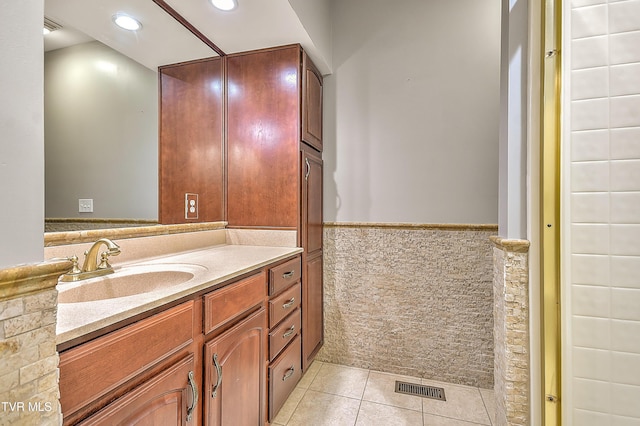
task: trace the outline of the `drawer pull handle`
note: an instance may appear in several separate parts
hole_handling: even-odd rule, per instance
[[[290,300],[282,305],[283,309],[287,309],[293,306],[295,302],[295,297],[292,297]]]
[[[294,374],[295,370],[294,366],[293,365],[288,369],[287,369],[283,377],[283,381],[285,381],[291,377]]]
[[[197,405],[198,399],[198,390],[197,385],[194,380],[194,375],[193,371],[189,371],[188,376],[188,385],[190,386],[192,397],[192,402],[191,406],[187,408],[187,416],[186,421],[189,422],[192,420],[192,416],[195,409]]]
[[[288,338],[289,337],[293,334],[295,333],[295,325],[292,325],[283,335],[282,337],[284,338]]]
[[[294,275],[294,271],[288,271],[290,272],[283,273],[282,278],[284,279],[288,279],[293,277]]]
[[[222,378],[222,369],[218,361],[218,357],[216,353],[213,356],[213,362],[215,369],[216,367],[217,376],[218,376],[216,384],[212,387],[212,398],[216,398],[217,394],[217,390],[218,390],[221,384]]]

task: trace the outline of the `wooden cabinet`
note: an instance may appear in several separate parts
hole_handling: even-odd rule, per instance
[[[302,260],[302,347],[303,369],[311,362],[323,343],[322,272],[322,89],[322,76],[299,45],[293,45],[231,55],[227,58],[228,68],[228,134],[227,220],[230,227],[248,227],[297,230],[299,244],[305,250]],[[311,331],[304,331],[308,325]]]
[[[302,292],[303,319],[302,326],[302,361],[303,371],[307,368],[323,344],[323,257],[323,217],[322,213],[323,207],[323,164],[321,154],[308,146],[304,145],[301,152],[302,161],[305,165],[302,178],[302,210],[301,233],[302,245],[305,249],[302,258],[303,269]]]
[[[253,426],[263,425],[265,420],[266,394],[266,349],[265,339],[267,328],[266,310],[262,308],[224,333],[205,344],[205,379],[204,384],[206,424],[212,426],[216,425]]]
[[[269,324],[270,328],[269,337],[269,397],[268,421],[272,421],[301,377],[302,373],[302,358],[300,333],[302,332],[301,293],[301,287],[302,267],[301,258],[298,257],[269,269]]]
[[[300,67],[300,46],[290,46],[286,48],[269,49],[227,56],[227,155],[228,159],[227,180],[227,219],[229,226],[250,227],[266,227],[296,229],[299,221],[299,164],[298,157],[300,136],[300,94],[299,89]]]
[[[177,305],[154,309],[154,313],[81,344],[60,352],[60,400],[65,424],[107,425],[111,424],[261,426],[267,422],[268,407],[273,405],[268,396],[270,367],[278,365],[276,371],[286,377],[283,384],[274,384],[281,405],[301,374],[300,357],[300,330],[301,326],[300,293],[301,260],[300,255],[261,267],[212,290],[202,290]],[[295,369],[288,373],[284,370],[283,357],[287,359],[288,368],[295,364]],[[278,292],[269,297],[269,288]]]
[[[193,331],[196,321],[193,300],[157,314],[79,346],[60,353],[60,400],[65,424],[71,424],[91,413],[95,408],[125,393],[146,380],[171,358],[186,353],[192,353]],[[180,375],[180,383],[184,384],[187,375]],[[144,350],[140,350],[140,342],[145,342]]]
[[[224,220],[224,214],[223,101],[223,59],[219,57],[160,67],[159,80],[160,85],[159,172],[159,222],[165,224],[219,221]],[[187,194],[197,194],[196,212],[186,212],[185,205]]]
[[[274,362],[269,366],[269,410],[270,414],[269,418],[270,422],[275,416],[302,377],[301,360],[301,352],[300,337],[296,336],[294,340]]]
[[[323,122],[322,118],[323,98],[323,80],[321,74],[305,52],[303,52],[302,69],[302,94],[303,98],[302,105],[302,130],[301,139],[306,143],[313,147],[320,152],[323,150],[322,135],[322,130]]]
[[[199,391],[195,381],[194,366],[194,357],[190,355],[149,379],[145,383],[126,394],[107,406],[96,414],[81,422],[80,425],[101,425],[108,426],[116,424],[128,425],[133,424],[142,426],[169,425],[195,425],[198,418],[197,412]]]

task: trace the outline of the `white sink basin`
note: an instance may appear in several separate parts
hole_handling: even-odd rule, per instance
[[[142,294],[151,292],[182,284],[192,279],[198,274],[206,270],[203,266],[188,264],[157,264],[153,265],[141,265],[125,267],[118,269],[112,274],[71,283],[59,283],[58,288],[59,294],[58,299],[59,303],[74,303],[94,301],[118,298]]]

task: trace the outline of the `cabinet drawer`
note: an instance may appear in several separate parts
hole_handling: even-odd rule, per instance
[[[269,368],[269,420],[271,421],[276,415],[302,376],[301,363],[301,351],[300,338],[298,335],[295,339]]]
[[[301,285],[298,283],[278,296],[269,301],[269,326],[272,328],[276,326],[281,320],[299,307],[301,300]]]
[[[270,269],[269,274],[270,274],[269,279],[270,284],[269,291],[269,295],[275,295],[300,279],[301,275],[301,263],[300,256],[285,263]]]
[[[300,310],[298,309],[288,317],[276,328],[269,333],[269,349],[270,361],[273,361],[276,357],[288,343],[294,339],[299,332],[301,327],[301,317]]]
[[[60,354],[60,401],[63,412],[66,418],[88,403],[107,394],[153,365],[191,343],[194,325],[193,302],[191,301],[150,317]],[[143,341],[144,349],[140,346]]]
[[[204,296],[204,316],[205,334],[209,333],[218,327],[242,316],[252,308],[263,303],[266,296],[266,287],[265,278],[263,273],[259,273],[223,288],[212,292]]]

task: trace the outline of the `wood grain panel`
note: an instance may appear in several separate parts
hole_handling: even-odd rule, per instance
[[[323,256],[318,256],[313,258],[307,258],[305,262],[305,273],[303,283],[303,321],[302,325],[303,331],[303,367],[305,370],[312,361],[323,344],[324,327],[323,318]]]
[[[60,354],[60,401],[65,418],[87,403],[111,391],[192,342],[194,324],[193,317],[193,300],[180,305],[75,348],[66,351]],[[140,342],[144,342],[144,350],[141,350]]]
[[[265,302],[266,292],[266,279],[264,273],[260,273],[228,286],[214,291],[204,296],[204,316],[205,334],[213,331],[222,325],[229,322],[235,318],[241,317],[252,308]]]
[[[227,56],[228,95],[227,106],[228,115],[227,128],[228,160],[227,183],[227,219],[230,226],[243,226],[296,228],[299,220],[299,163],[298,159],[300,115],[300,47],[296,45],[283,48],[269,49],[243,54]]]
[[[298,307],[300,306],[301,300],[301,287],[300,283],[297,283],[276,297],[269,301],[269,324],[271,328],[274,328],[281,320],[292,312]]]
[[[299,280],[302,274],[301,267],[301,260],[299,256],[295,258],[275,267],[271,268],[269,271],[269,295],[275,295]]]
[[[79,424],[83,426],[135,425],[141,426],[197,424],[198,415],[196,407],[189,423],[187,417],[188,404],[193,405],[193,399],[190,395],[188,381],[188,374],[194,370],[194,359],[191,355],[153,377],[137,388],[118,399],[97,413]]]
[[[321,73],[313,63],[304,51],[303,54],[302,107],[302,128],[301,137],[303,141],[309,144],[319,151],[323,150],[323,142],[322,129],[323,123],[322,119],[323,99],[323,79]]]
[[[269,368],[269,420],[272,421],[302,376],[301,361],[301,353],[300,338],[298,335],[295,339]]]
[[[266,336],[267,322],[265,309],[261,309],[229,330],[205,344],[205,384],[203,388],[206,425],[212,426],[243,425],[263,426],[265,422],[266,392]],[[214,356],[222,374],[220,376],[213,360]]]
[[[323,161],[320,153],[304,144],[302,150],[302,162],[305,168],[303,171],[302,181],[303,185],[302,190],[302,243],[306,253],[310,255],[317,251],[321,251],[323,242]]]
[[[196,222],[208,222],[224,220],[223,141],[223,60],[219,57],[160,68],[160,122],[159,165],[159,221],[163,224]],[[198,219],[185,219],[185,193],[198,193]]]
[[[301,329],[301,314],[299,309],[298,309],[289,316],[277,327],[270,331],[269,336],[269,358],[272,362],[286,345],[298,335]]]

